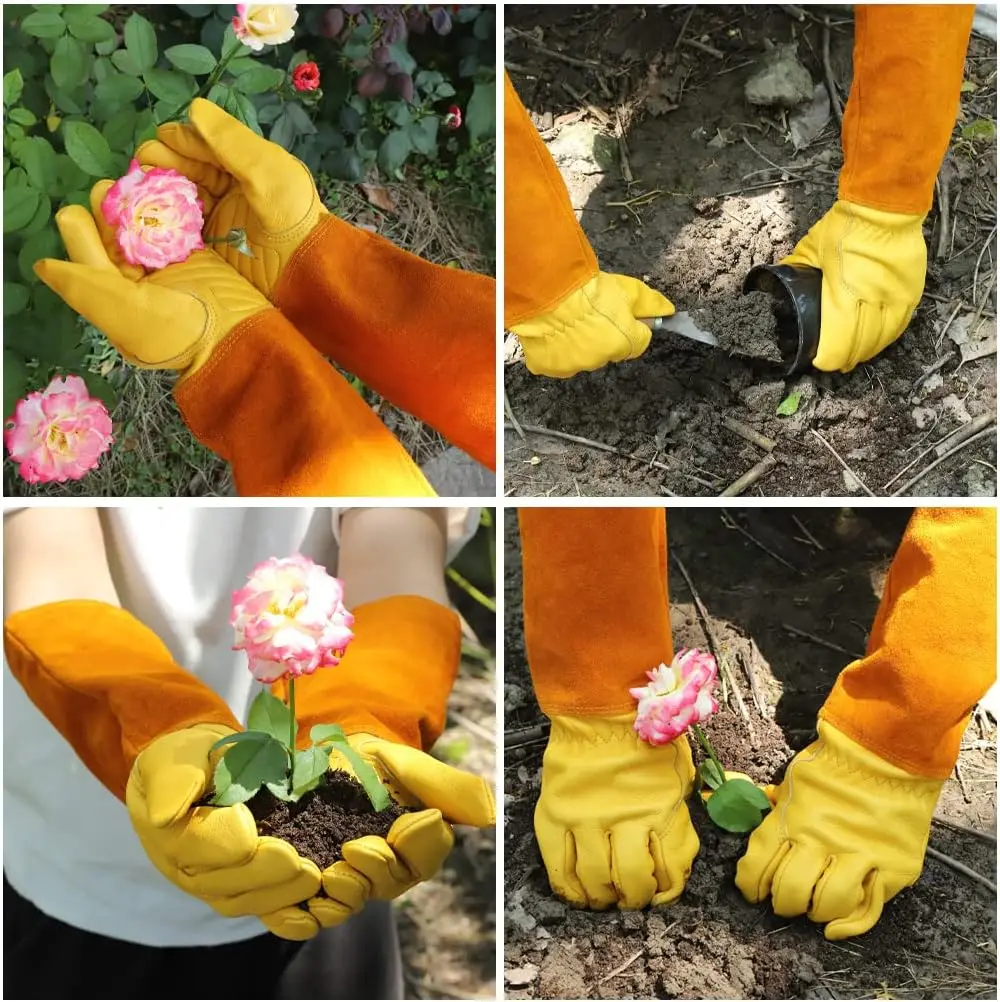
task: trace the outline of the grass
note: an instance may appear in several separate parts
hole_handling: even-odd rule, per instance
[[[99,333],[90,328],[84,337],[91,349],[88,365],[118,387],[119,399],[112,413],[116,442],[97,470],[81,480],[58,484],[30,485],[20,478],[15,464],[4,458],[4,496],[13,497],[234,496],[235,490],[228,465],[197,442],[186,428],[171,395],[174,374],[131,368]],[[379,209],[368,200],[359,186],[321,176],[316,180],[327,207],[343,219],[372,230],[417,255],[438,264],[491,274],[495,268],[494,225],[492,175],[484,160],[492,156],[492,146],[479,155],[484,162],[477,175],[468,156],[459,162],[457,179],[443,169],[411,170],[406,181],[381,186],[395,207],[391,212]],[[354,385],[418,464],[426,464],[448,448],[441,435],[409,414],[399,410],[355,379]]]

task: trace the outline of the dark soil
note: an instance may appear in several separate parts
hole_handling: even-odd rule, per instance
[[[996,903],[994,894],[929,857],[918,884],[894,897],[871,933],[842,943],[829,943],[808,919],[779,919],[767,905],[748,905],[734,886],[735,864],[745,850],[747,837],[722,833],[693,802],[692,816],[702,844],[685,893],[670,909],[599,913],[574,910],[552,896],[534,837],[532,815],[538,794],[544,739],[518,743],[518,734],[544,722],[532,692],[523,643],[520,548],[514,511],[508,510],[505,531],[505,959],[507,998],[773,999],[778,998],[996,998]],[[779,782],[792,755],[813,740],[816,715],[840,669],[852,658],[786,632],[786,624],[854,652],[863,651],[889,564],[909,516],[908,509],[714,510],[668,509],[669,547],[687,566],[750,709],[752,732],[737,714],[725,707],[708,726],[712,741],[727,765],[761,782]],[[990,832],[996,832],[996,724],[985,716],[971,723],[961,761],[966,790],[953,779],[944,788],[936,815]],[[996,846],[934,824],[930,844],[991,879],[996,871]],[[675,646],[709,646],[690,592],[671,562],[671,619]],[[756,711],[745,672],[755,644],[754,676],[765,714]]]
[[[581,436],[638,457],[632,460],[535,434],[505,436],[507,489],[516,496],[716,495],[764,457],[762,451],[721,423],[727,415],[776,441],[777,466],[747,493],[776,496],[839,496],[860,492],[859,485],[812,432],[821,434],[874,493],[887,496],[938,457],[932,451],[891,484],[890,479],[946,434],[996,410],[995,356],[962,361],[963,339],[987,346],[995,335],[995,244],[985,247],[996,220],[996,145],[962,142],[957,133],[949,158],[951,202],[961,190],[961,202],[938,254],[941,220],[936,206],[924,226],[931,260],[925,293],[909,329],[895,345],[848,375],[812,372],[787,380],[776,367],[727,354],[663,332],[640,358],[565,380],[534,377],[511,350],[504,382],[518,422]],[[634,275],[666,294],[679,310],[739,313],[742,282],[752,266],[778,261],[832,205],[842,155],[835,118],[804,150],[795,152],[780,113],[746,107],[742,88],[765,51],[765,40],[784,42],[797,36],[799,56],[817,83],[823,80],[820,29],[811,18],[799,25],[776,5],[733,6],[525,5],[507,7],[507,27],[531,34],[546,48],[598,64],[600,70],[565,64],[513,33],[505,51],[514,85],[550,147],[568,130],[606,131],[582,106],[592,103],[613,121],[620,102],[631,114],[626,143],[633,184],[625,184],[620,165],[561,154],[556,157],[575,209],[605,271]],[[996,496],[996,435],[986,435],[933,470],[907,493],[924,496]],[[965,73],[978,89],[963,96],[964,119],[995,118],[996,45],[974,38]],[[836,14],[830,60],[843,94],[850,85],[853,27],[849,15]],[[775,406],[794,390],[802,395],[796,414],[779,418]],[[684,38],[714,47],[723,59],[676,40],[685,21]],[[969,324],[982,302],[981,322]],[[780,383],[760,394],[759,383]]]
[[[282,839],[292,845],[301,857],[313,860],[321,871],[342,859],[341,847],[343,843],[369,835],[386,836],[393,823],[408,811],[394,802],[380,812],[375,812],[361,784],[347,773],[339,770],[327,774],[319,787],[295,803],[280,801],[264,788],[247,804],[257,822],[258,834]]]
[[[693,319],[702,328],[716,335],[720,347],[731,355],[771,362],[781,366],[783,359],[779,346],[777,317],[774,298],[766,292],[751,292],[743,296],[716,302],[709,306],[694,311]]]

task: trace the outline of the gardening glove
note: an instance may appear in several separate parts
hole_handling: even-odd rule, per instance
[[[541,790],[534,817],[536,837],[553,892],[573,905],[594,909],[635,909],[673,903],[682,893],[700,844],[684,800],[691,793],[695,771],[686,737],[656,748],[641,740],[633,731],[634,713],[605,718],[554,716],[543,760]]]
[[[99,207],[112,181],[101,181],[91,191],[92,214],[81,206],[67,206],[56,217],[71,261],[41,260],[35,265],[37,275],[79,313],[104,332],[128,360],[141,367],[177,370],[183,376],[173,391],[181,413],[194,436],[232,465],[238,490],[243,495],[434,496],[434,492],[406,452],[346,380],[317,353],[259,291],[210,250],[196,252],[185,261],[148,274],[124,262]]]
[[[461,627],[455,612],[420,596],[394,596],[362,604],[353,610],[355,640],[342,658],[341,671],[320,673],[299,680],[295,689],[300,733],[307,734],[314,725],[335,722],[343,727],[352,746],[375,768],[398,804],[422,808],[395,821],[386,838],[367,836],[344,844],[343,857],[321,874],[327,898],[313,898],[308,911],[319,926],[335,926],[363,907],[368,898],[390,900],[437,872],[453,845],[451,823],[487,827],[495,825],[495,804],[492,790],[485,780],[446,765],[426,754],[444,727],[448,699],[461,656]],[[344,758],[334,751],[330,767],[352,771]],[[275,683],[271,690],[280,698],[284,696],[286,682]],[[418,670],[414,670],[414,651],[419,651]]]
[[[822,720],[818,724],[819,739],[794,757],[777,791],[777,804],[751,836],[747,850],[737,865],[736,884],[748,902],[758,903],[769,897],[775,914],[787,918],[803,915],[823,925],[827,940],[840,940],[865,933],[879,921],[885,903],[920,877],[933,813],[944,781],[915,776],[885,761]]]
[[[891,565],[864,657],[850,664],[841,673],[820,712],[819,740],[795,757],[779,789],[777,806],[753,835],[737,871],[737,885],[753,903],[770,895],[776,912],[784,917],[803,913],[826,926],[826,938],[837,939],[864,933],[878,921],[884,902],[919,877],[936,799],[959,758],[961,738],[973,708],[996,678],[996,509],[930,508],[915,511]]]
[[[253,259],[224,243],[213,244],[214,252],[256,286],[316,347],[399,407],[427,422],[479,461],[495,467],[495,281],[484,276],[432,264],[326,212],[307,167],[275,143],[265,140],[212,103],[196,98],[189,112],[190,124],[170,123],[159,127],[156,140],[144,144],[136,155],[143,164],[177,169],[196,182],[205,203],[208,235],[225,237],[233,227],[245,229]]]
[[[810,266],[822,270],[821,327],[819,345],[813,364],[819,370],[848,372],[860,363],[870,360],[891,344],[904,332],[922,295],[926,275],[927,253],[922,231],[923,216],[887,212],[845,201],[837,201],[821,220],[815,224],[782,264]]]
[[[216,725],[197,725],[158,737],[139,754],[132,768],[126,791],[126,804],[137,835],[154,866],[174,884],[227,917],[255,915],[276,935],[295,940],[305,938],[296,905],[314,896],[320,888],[320,872],[314,863],[300,857],[292,846],[280,839],[258,836],[253,816],[245,803],[229,807],[196,806],[211,786],[214,764],[211,748],[219,739],[233,733],[233,728]]]
[[[650,342],[652,329],[639,318],[672,315],[675,308],[663,295],[631,277],[600,272],[581,287],[570,293],[549,311],[511,327],[523,347],[526,365],[532,374],[563,378],[600,368],[609,363],[633,359],[644,353]]]

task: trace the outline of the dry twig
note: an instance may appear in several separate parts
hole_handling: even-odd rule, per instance
[[[792,519],[809,542],[816,548],[821,551],[825,551],[825,549],[796,515],[791,515]]]
[[[787,632],[794,636],[811,641],[826,648],[846,655],[854,660],[864,658],[863,654],[851,651],[835,643],[828,641],[809,632],[800,630],[788,624],[783,623],[782,628]]]
[[[997,893],[997,885],[969,867],[928,844],[926,850],[927,855],[943,863],[951,868],[988,888],[995,894]]]
[[[595,61],[573,57],[549,48],[535,39],[532,34],[512,28],[508,28],[514,35],[542,54],[576,67],[596,71],[600,71],[604,68]]]
[[[599,980],[597,984],[602,984],[624,972],[632,964],[643,955],[643,950],[638,950],[624,962]]]
[[[722,497],[737,497],[744,491],[761,479],[777,465],[777,459],[770,453],[717,496]]]
[[[931,819],[935,822],[971,835],[984,841],[996,844],[997,840],[996,833],[992,833],[971,827],[937,815]]]
[[[727,416],[723,418],[723,426],[738,436],[768,452],[772,451],[777,443],[759,432],[734,418]]]
[[[967,447],[991,432],[993,427],[987,427],[986,429],[970,436],[931,463],[912,479],[895,491],[889,496],[896,497],[901,496],[934,469],[949,458]],[[991,418],[990,425],[994,422],[996,418]]]
[[[882,487],[885,491],[902,476],[905,472],[911,468],[925,456],[934,451],[950,438],[956,438],[950,445],[955,445],[969,436],[989,426],[995,419],[993,415],[984,414],[967,425],[962,425],[948,432],[928,447],[903,468]]]
[[[507,391],[505,386],[504,391],[504,411],[513,429],[524,442],[525,434],[514,413],[512,407]]]
[[[867,486],[861,477],[848,465],[827,440],[814,429],[810,429],[811,433],[828,449],[841,465],[855,480],[862,489],[870,496],[874,497],[876,496]]]
[[[748,531],[741,526],[729,515],[727,511],[723,510],[720,514],[721,519],[724,526],[729,529],[733,529],[737,531],[764,552],[775,560],[795,573],[801,574],[801,571],[787,560],[775,552],[758,540]]]
[[[822,60],[826,85],[830,99],[831,107],[840,125],[843,125],[843,110],[835,79],[832,70],[830,55],[830,43],[831,39],[830,22],[828,15],[823,17],[822,45]]]
[[[691,38],[686,38],[680,43],[709,55],[717,59],[721,60],[725,58],[725,54],[719,50],[698,40]]]
[[[756,663],[765,661],[754,640],[751,638],[749,647],[750,655],[744,658],[744,662],[752,699],[757,710],[763,718],[768,718],[767,705],[760,690],[756,675]]]

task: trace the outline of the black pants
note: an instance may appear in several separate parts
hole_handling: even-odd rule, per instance
[[[360,915],[335,929],[326,930],[306,944],[288,942],[268,933],[241,942],[207,947],[149,947],[83,931],[44,914],[14,890],[4,878],[4,997],[12,999],[228,999],[251,998],[402,999],[401,963],[391,908],[383,903],[370,903]]]

